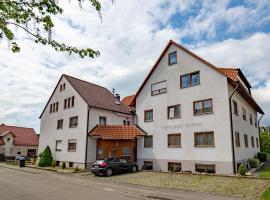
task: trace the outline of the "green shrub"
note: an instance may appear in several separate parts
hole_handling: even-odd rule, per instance
[[[52,166],[53,159],[51,151],[49,146],[47,146],[43,152],[39,162],[38,164],[41,168],[42,167]]]
[[[40,152],[38,156],[39,156],[40,159],[42,157],[42,153],[44,152]]]
[[[259,162],[265,162],[267,159],[267,153],[262,152],[258,152],[257,154],[257,158],[261,161]]]
[[[242,165],[244,164],[241,164],[238,169],[238,174],[242,176],[245,175],[246,170],[244,166]]]
[[[258,168],[260,164],[260,160],[258,159],[249,159],[248,161],[251,168]]]
[[[62,162],[62,169],[65,169],[66,167],[66,163],[64,162]]]
[[[51,164],[52,167],[56,167],[56,161],[54,159],[52,162],[52,166]]]
[[[0,162],[5,161],[5,158],[4,154],[0,154]]]

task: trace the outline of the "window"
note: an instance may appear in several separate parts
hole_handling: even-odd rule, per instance
[[[253,126],[253,117],[251,113],[250,112],[250,117],[249,118],[251,126],[252,124]]]
[[[68,140],[68,151],[71,152],[75,152],[76,150],[76,142],[77,144],[76,139],[70,139],[72,140]]]
[[[56,112],[58,112],[58,108],[59,104],[60,103],[56,102]]]
[[[65,83],[63,84],[61,84],[60,87],[60,92],[65,90]]]
[[[256,139],[256,145],[258,149],[259,147],[259,141],[257,137]]]
[[[67,107],[70,108],[70,103],[71,99],[69,97],[68,100]]]
[[[181,117],[181,114],[180,105],[175,105],[173,106],[169,106],[168,109],[168,117],[167,115],[168,119],[179,118]]]
[[[130,121],[127,120],[127,126],[131,125],[130,124]]]
[[[152,96],[164,93],[168,92],[167,91],[167,82],[166,80],[164,81],[160,81],[162,82],[155,83],[151,85],[151,94]]]
[[[184,88],[197,85],[200,84],[200,74],[198,70],[197,72],[195,72],[187,74],[180,76],[180,88]]]
[[[257,129],[257,118],[255,116],[254,120],[254,124]]]
[[[205,100],[193,102],[194,114],[195,115],[206,114],[213,113],[213,110],[212,99],[208,99],[206,100]]]
[[[58,110],[59,102],[54,103],[50,104],[50,113],[58,112]]]
[[[234,99],[233,102],[233,108],[234,114],[238,116],[238,106],[236,101]]]
[[[62,140],[56,140],[56,141],[55,151],[59,151],[58,152],[62,151]]]
[[[50,104],[50,113],[52,113],[52,104]]]
[[[214,132],[196,132],[194,133],[195,141],[195,145],[196,147],[203,146],[214,146]]]
[[[215,165],[198,164],[195,164],[195,171],[200,173],[204,172],[202,173],[215,173]]]
[[[10,148],[10,154],[13,154],[13,148]]]
[[[74,98],[74,95],[71,99],[71,107],[74,107],[75,96]]]
[[[55,103],[53,103],[53,112],[55,112]]]
[[[168,147],[181,147],[181,134],[168,134]]]
[[[99,125],[106,125],[106,117],[104,117],[100,116],[99,119]]]
[[[169,54],[168,55],[168,65],[172,65],[177,63],[177,52],[176,51]]]
[[[235,132],[235,143],[236,147],[240,147],[240,136],[239,132]]]
[[[57,129],[63,129],[63,119],[61,119],[57,121]]]
[[[153,162],[151,161],[144,161],[144,169],[147,170],[153,170]]]
[[[17,148],[17,154],[21,154],[21,148]]]
[[[251,142],[253,149],[255,145],[254,144],[254,138],[255,137],[251,136]]]
[[[247,134],[244,135],[245,147],[248,147],[248,138]]]
[[[78,116],[74,116],[76,117],[71,117],[70,119],[69,128],[74,128],[78,126]]]
[[[152,110],[148,110],[144,111],[144,120],[145,122],[149,122],[153,121],[153,110],[151,109]]]
[[[67,99],[64,99],[64,109],[67,109]]]
[[[65,90],[65,82],[63,85],[63,90]]]
[[[60,85],[60,93],[62,90],[62,85]]]
[[[10,138],[7,138],[7,142],[10,142]]]
[[[123,125],[126,126],[126,120],[123,120]]]
[[[152,148],[153,146],[153,136],[145,136],[144,139],[144,147],[147,148]]]
[[[247,109],[243,108],[242,109],[243,120],[247,121],[245,120],[247,120],[246,115],[246,110]]]
[[[69,162],[69,167],[72,168],[73,168],[74,164],[73,162]]]
[[[180,172],[181,170],[181,163],[175,162],[168,162],[168,171],[173,172]]]
[[[103,159],[103,152],[102,147],[99,146],[97,150],[97,159]]]

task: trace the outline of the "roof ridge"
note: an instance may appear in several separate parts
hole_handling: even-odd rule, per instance
[[[218,69],[227,70],[239,70],[241,68],[237,68],[223,67],[217,67]]]
[[[22,126],[8,125],[4,124],[0,124],[0,126],[14,127],[19,128],[32,129],[34,130],[34,128],[26,127]]]
[[[77,80],[82,81],[86,83],[91,84],[96,86],[101,87],[108,90],[109,91],[106,87],[99,85],[96,84],[82,79],[72,76],[66,74],[62,74],[63,76],[72,78]]]

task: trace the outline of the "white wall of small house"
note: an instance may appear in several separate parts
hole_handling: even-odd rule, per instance
[[[4,145],[0,145],[0,153],[4,153],[6,157],[12,157],[16,156],[18,152],[21,152],[22,157],[23,156],[27,156],[28,150],[30,150],[35,149],[37,153],[38,147],[39,146],[28,146],[18,145],[14,145],[14,139],[13,135],[9,133],[2,138],[5,143]],[[8,138],[10,139],[8,142]]]
[[[53,156],[54,160],[61,161],[81,163],[85,163],[86,136],[87,126],[87,104],[82,98],[74,89],[64,77],[62,77],[55,91],[52,95],[52,97],[41,118],[40,134],[39,143],[39,152],[43,151],[48,144],[51,149]],[[75,103],[73,108],[65,109],[64,111],[64,99],[68,98],[74,96],[75,96]],[[68,152],[68,140],[75,139],[77,140],[76,152]],[[78,116],[78,126],[75,128],[69,128],[69,123],[70,117],[75,117],[73,116]],[[49,113],[50,109],[50,104],[55,102],[59,102],[58,112],[53,113]],[[62,140],[62,151],[55,151],[56,145],[56,140]],[[63,119],[63,129],[57,129],[57,120],[61,120],[59,119]],[[60,93],[60,84],[62,84],[65,83],[65,90]]]
[[[244,161],[250,158],[253,158],[260,149],[257,145],[256,142],[256,138],[260,139],[259,138],[259,132],[257,127],[256,129],[254,122],[254,118],[258,119],[257,114],[257,113],[251,105],[245,100],[241,94],[237,91],[232,98],[232,102],[234,99],[237,103],[238,107],[238,116],[234,114],[233,109],[233,102],[232,105],[233,127],[234,129],[234,138],[235,136],[235,132],[239,132],[240,136],[240,147],[236,147],[236,144],[235,147],[235,156],[236,162],[239,161]],[[242,108],[243,106],[246,110],[246,117],[247,121],[243,120],[243,115]],[[248,138],[248,147],[245,147],[244,133],[245,134],[247,134]],[[249,116],[251,112],[252,115],[253,125],[250,124]],[[228,86],[229,90],[229,93],[233,93],[232,92],[234,88],[230,85]],[[252,147],[251,138],[252,135],[254,138],[254,147]],[[235,142],[235,137],[234,140]]]
[[[145,85],[136,100],[136,112],[138,125],[150,135],[153,135],[153,148],[144,148],[144,143],[143,139],[138,139],[138,159],[149,160],[166,160],[183,161],[182,166],[182,170],[194,171],[195,166],[190,167],[190,165],[185,167],[184,161],[194,161],[199,163],[206,162],[229,162],[227,169],[222,171],[222,167],[216,167],[217,173],[232,173],[232,155],[229,112],[228,90],[226,77],[208,66],[204,63],[182,50],[173,45],[171,45],[158,65],[158,66]],[[215,147],[194,147],[194,132],[201,132],[204,131],[214,131],[214,135]],[[212,98],[213,104],[213,114],[209,114],[196,116],[193,115],[193,102]],[[180,76],[194,71],[200,71],[200,84],[195,86],[180,89]],[[167,133],[181,133],[181,148],[167,148]],[[159,82],[167,79],[167,93],[151,96],[151,84]],[[171,119],[167,119],[167,106],[181,104],[181,118]],[[177,64],[168,66],[168,54],[177,50]],[[153,122],[144,122],[144,110],[153,109]],[[167,170],[167,166],[157,164],[155,170]]]

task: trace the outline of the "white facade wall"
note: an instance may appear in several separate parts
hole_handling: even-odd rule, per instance
[[[260,147],[257,147],[256,140],[257,137],[259,140],[259,131],[257,127],[256,129],[254,122],[254,118],[258,119],[257,117],[257,113],[243,97],[239,92],[235,92],[235,93],[232,98],[232,102],[234,99],[237,103],[238,107],[238,116],[234,114],[233,109],[233,102],[232,105],[233,127],[234,131],[234,138],[235,136],[235,132],[239,132],[240,136],[240,147],[236,147],[236,144],[235,147],[235,156],[236,164],[242,161],[243,162],[247,161],[248,159],[253,158],[256,154],[256,153],[260,151]],[[246,117],[247,121],[243,120],[242,113],[243,115],[242,108],[243,106],[246,110]],[[246,149],[245,145],[244,134],[247,134],[248,138],[248,146]],[[252,115],[253,119],[253,125],[250,124],[249,118],[250,112]],[[251,136],[255,137],[254,138],[254,148],[252,147],[251,140]],[[229,86],[229,93],[233,93],[232,92],[234,88],[230,85]],[[234,140],[235,142],[235,137]]]
[[[172,45],[161,60],[158,66],[145,85],[136,100],[136,112],[138,125],[150,135],[153,135],[153,148],[144,148],[144,143],[143,139],[138,139],[138,157],[140,165],[146,160],[154,160],[154,170],[158,170],[167,171],[167,161],[180,161],[182,164],[182,170],[187,171],[195,171],[195,163],[212,163],[216,164],[216,173],[232,173],[232,154],[230,129],[229,106],[228,95],[227,78],[202,62],[196,59],[184,51]],[[194,132],[200,132],[203,131],[214,131],[215,143],[215,147],[194,147]],[[196,116],[193,115],[193,102],[199,100],[209,99],[211,97],[213,101],[213,114],[209,114]],[[180,89],[180,76],[189,73],[200,70],[200,85],[189,87],[184,89]],[[181,133],[182,144],[182,148],[167,148],[167,133]],[[167,80],[167,93],[154,96],[151,96],[151,84],[164,80]],[[167,106],[181,104],[181,119],[167,119]],[[176,50],[178,62],[174,65],[168,66],[168,54]],[[153,109],[154,122],[144,122],[144,110]]]
[[[39,143],[39,152],[43,151],[47,145],[49,145],[53,155],[54,160],[58,161],[73,162],[78,166],[83,167],[85,162],[86,136],[87,126],[87,104],[81,97],[74,89],[64,77],[62,77],[55,91],[52,95],[52,97],[41,118],[40,136]],[[75,96],[75,103],[73,108],[65,109],[64,111],[64,99],[68,98],[74,96]],[[77,143],[76,152],[68,152],[68,139],[76,139]],[[75,128],[69,128],[69,119],[74,116],[78,116],[78,126]],[[58,112],[53,113],[49,113],[50,104],[55,102],[59,102]],[[62,140],[62,152],[55,152],[56,140]],[[57,130],[57,120],[61,120],[59,119],[64,119],[63,125],[63,129]],[[60,92],[60,84],[63,84],[64,82],[66,86],[64,91]]]

